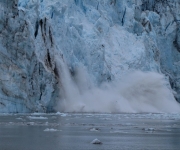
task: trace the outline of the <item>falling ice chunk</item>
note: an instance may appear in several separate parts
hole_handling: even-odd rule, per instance
[[[102,142],[100,140],[96,139],[95,139],[90,143],[93,144],[102,144]]]

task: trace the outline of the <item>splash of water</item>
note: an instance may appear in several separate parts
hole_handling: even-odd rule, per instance
[[[172,92],[166,85],[166,81],[163,75],[157,73],[151,72],[134,71],[124,76],[119,82],[106,83],[99,87],[92,84],[88,77],[87,71],[84,67],[80,67],[76,69],[76,73],[74,77],[72,77],[67,66],[62,59],[57,59],[56,61],[58,65],[61,84],[60,88],[62,97],[59,102],[57,109],[58,111],[67,112],[96,112],[117,113],[124,112],[129,113],[150,112],[154,112],[158,113],[163,112],[173,113],[180,112],[180,106],[175,100],[173,96]]]

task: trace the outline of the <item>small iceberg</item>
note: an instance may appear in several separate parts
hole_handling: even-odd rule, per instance
[[[145,128],[141,129],[143,130],[147,133],[152,133],[156,130],[153,128]]]
[[[35,125],[35,123],[33,122],[28,122],[27,125]]]
[[[57,112],[56,115],[61,115],[59,116],[65,117],[68,115],[64,113]]]
[[[143,130],[147,131],[151,131],[152,132],[156,130],[153,128],[143,128]]]
[[[95,139],[90,143],[93,144],[102,144],[102,142],[100,140],[96,139]]]
[[[59,130],[51,128],[47,128],[43,131],[48,132],[53,132],[62,131],[60,130]]]
[[[91,133],[92,132],[97,132],[101,130],[98,128],[90,128]]]

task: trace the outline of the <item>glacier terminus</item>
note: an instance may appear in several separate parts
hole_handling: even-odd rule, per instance
[[[46,112],[54,112],[58,111],[65,112],[170,112],[180,112],[179,100],[180,101],[180,0],[70,0],[0,0],[0,107],[0,113],[7,113]]]

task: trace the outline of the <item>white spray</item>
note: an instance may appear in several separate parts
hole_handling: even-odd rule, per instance
[[[163,75],[157,73],[151,72],[134,71],[123,77],[118,82],[106,83],[99,87],[92,84],[88,77],[85,67],[80,67],[76,69],[76,73],[74,77],[72,77],[67,66],[62,59],[56,59],[58,66],[60,78],[61,86],[61,98],[57,107],[58,111],[69,112],[96,112],[117,113],[124,112],[129,113],[150,112],[154,112],[158,113],[163,112],[173,113],[180,112],[180,106],[175,100],[173,96],[172,92],[166,85],[166,81]]]

